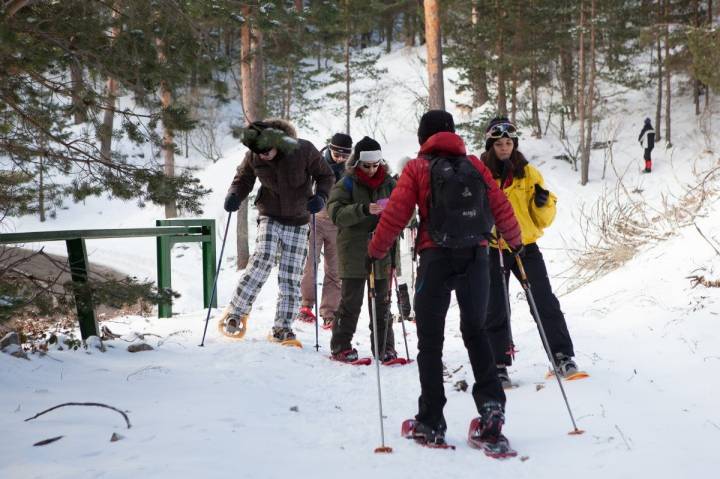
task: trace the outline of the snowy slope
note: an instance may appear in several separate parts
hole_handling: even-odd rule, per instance
[[[106,324],[129,341],[140,332],[156,350],[131,355],[124,340],[108,341],[109,351],[54,351],[26,362],[0,354],[0,434],[0,478],[53,477],[273,477],[365,478],[381,474],[390,477],[638,477],[666,478],[706,476],[720,466],[714,447],[720,437],[720,414],[717,407],[720,371],[720,289],[692,288],[686,276],[698,274],[719,278],[720,257],[691,225],[664,242],[650,242],[622,267],[560,298],[573,337],[579,364],[591,374],[591,379],[564,384],[582,436],[567,436],[572,426],[556,382],[544,379],[547,360],[517,284],[512,281],[513,331],[520,352],[510,374],[521,386],[508,392],[506,433],[525,460],[494,461],[464,445],[469,420],[476,414],[470,394],[453,389],[455,381],[473,381],[459,332],[459,314],[454,301],[448,316],[445,355],[448,372],[447,403],[448,440],[458,445],[457,451],[430,451],[399,437],[400,422],[414,415],[419,391],[416,365],[381,369],[386,442],[395,452],[383,457],[372,452],[380,443],[375,367],[350,367],[327,360],[330,332],[320,330],[320,352],[314,351],[314,326],[298,325],[296,331],[306,347],[302,350],[279,347],[264,340],[273,319],[277,287],[273,273],[256,302],[246,340],[237,343],[218,336],[212,319],[205,348],[198,348],[206,313],[200,310],[199,249],[175,250],[174,286],[184,294],[171,321],[136,317],[119,318]],[[687,185],[695,184],[692,168],[702,171],[717,165],[717,155],[708,153],[687,98],[678,97],[674,106],[674,149],[656,148],[653,174],[639,174],[641,149],[635,140],[646,112],[637,105],[653,105],[650,92],[628,92],[612,105],[606,121],[619,124],[614,161],[625,187],[659,211],[664,197],[680,196]],[[521,139],[521,149],[544,174],[547,185],[560,197],[558,218],[540,242],[556,289],[570,281],[568,248],[582,240],[577,218],[581,205],[592,205],[603,190],[614,190],[618,179],[611,167],[602,181],[602,150],[594,152],[589,184],[583,187],[567,163],[550,158],[563,151],[556,139]],[[39,225],[33,217],[15,220],[17,230],[149,226],[163,213],[157,207],[138,209],[122,202],[93,199],[59,214],[58,221]],[[385,120],[383,149],[392,166],[416,151],[415,124],[411,93],[396,83],[377,115]],[[153,240],[90,241],[90,260],[154,278]],[[225,140],[225,158],[201,171],[200,178],[215,191],[206,201],[206,215],[217,219],[220,230],[226,222],[221,202],[232,172],[245,150]],[[421,88],[423,75],[415,49],[402,49],[382,58],[391,78],[404,79],[409,88]],[[22,420],[66,400],[102,402],[127,411],[133,428],[127,430],[119,414],[100,408],[62,408],[27,423]],[[220,282],[220,304],[226,304],[239,274],[231,266],[235,239],[232,230]],[[707,237],[720,243],[720,204],[711,201],[696,223]],[[342,123],[317,115],[318,133],[300,132],[318,144]],[[356,339],[361,354],[370,354],[366,320],[361,318]],[[356,140],[377,126],[360,122],[352,133]],[[407,324],[410,355],[416,355],[414,325]],[[45,447],[31,447],[34,442],[63,434],[64,438]],[[119,442],[108,442],[113,431],[124,436]],[[47,245],[62,252],[62,244]]]

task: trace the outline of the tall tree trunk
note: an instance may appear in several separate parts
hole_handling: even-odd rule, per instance
[[[264,109],[264,99],[262,87],[263,64],[262,57],[262,36],[260,30],[254,27],[254,16],[250,6],[244,5],[241,10],[247,21],[240,27],[241,55],[242,100],[246,123],[261,120]],[[237,217],[237,269],[243,269],[247,266],[249,258],[248,231],[248,202],[247,197],[241,204]]]
[[[713,0],[708,0],[708,14],[707,21],[710,28],[713,24]],[[705,100],[704,111],[708,110],[710,103],[710,89],[709,85],[706,85],[705,90]]]
[[[411,2],[407,4],[403,14],[403,23],[404,45],[407,47],[415,46],[415,38],[417,26],[417,16],[416,12],[417,6]]]
[[[510,119],[512,123],[516,123],[517,113],[518,108],[517,101],[517,97],[518,75],[517,68],[515,64],[513,64],[511,72],[511,106],[512,104]]]
[[[76,124],[84,123],[87,119],[86,107],[82,98],[82,93],[84,89],[84,84],[82,67],[75,61],[70,61],[70,69],[72,89],[72,98],[74,122]]]
[[[174,151],[175,147],[174,140],[174,131],[163,121],[163,138],[162,142],[163,158],[163,168],[165,176],[170,178],[175,176],[175,164]],[[160,96],[162,109],[166,111],[172,106],[172,93],[170,88],[166,81],[162,80],[160,83]],[[156,43],[159,63],[162,64],[166,62],[165,49],[164,41],[158,37]],[[175,202],[172,201],[165,204],[165,218],[173,218],[177,217],[177,208]]]
[[[671,138],[671,74],[669,66],[666,63],[665,73],[665,87],[666,91],[665,100],[665,139],[667,148],[672,147]],[[670,49],[669,40],[670,5],[670,0],[665,0],[665,31],[664,40],[665,46],[665,61],[668,62]]]
[[[542,138],[542,127],[539,116],[539,83],[537,62],[535,58],[533,57],[531,68],[530,86],[531,98],[531,111],[533,130],[533,136],[536,138]]]
[[[572,121],[575,121],[576,117],[576,110],[574,90],[575,90],[574,73],[572,46],[563,46],[560,51],[560,81],[562,85],[561,89],[562,95],[562,103],[564,108]]]
[[[46,222],[45,207],[44,178],[44,156],[38,156],[39,163],[38,168],[38,200],[39,218],[41,222]]]
[[[587,125],[584,153],[582,162],[581,183],[584,186],[589,180],[589,170],[590,156],[592,144],[594,116],[594,105],[596,68],[595,55],[595,39],[596,33],[595,28],[596,0],[591,0],[591,12],[590,23],[591,27],[590,34],[590,77],[588,83],[587,106],[586,127]]]
[[[585,106],[585,21],[585,0],[581,0],[580,5],[580,15],[579,38],[578,67],[579,75],[577,95],[577,104],[579,128],[579,154],[582,160],[585,154],[584,148],[585,144],[584,140],[585,134],[585,115],[586,111]]]
[[[416,0],[417,8],[415,17],[417,25],[417,32],[419,36],[419,45],[423,45],[426,43],[425,26],[424,4],[424,0]]]
[[[487,72],[483,62],[482,66],[476,67],[475,72],[470,81],[472,92],[472,106],[477,107],[481,106],[489,100],[489,93],[487,85]],[[480,19],[480,14],[478,2],[475,0],[472,5],[471,20],[473,27],[476,28]]]
[[[444,110],[445,106],[442,51],[442,40],[440,26],[440,21],[439,0],[424,0],[425,22],[425,34],[427,41],[427,66],[429,81],[429,108]]]
[[[502,14],[499,0],[495,0],[496,34],[495,52],[497,57],[497,114],[507,116],[507,98],[506,89],[504,45],[503,31],[502,26]]]
[[[106,81],[106,97],[102,124],[99,129],[100,149],[101,157],[106,161],[111,161],[112,145],[112,135],[114,124],[114,113],[118,90],[118,85],[116,80],[112,77],[108,77]],[[119,10],[120,6],[117,0],[113,4],[113,9],[112,14],[113,22],[117,22],[119,18]],[[110,30],[111,41],[118,37],[120,29],[118,25],[114,25]]]
[[[386,43],[385,52],[390,53],[392,49],[393,34],[394,28],[395,18],[395,14],[389,11],[385,13],[385,39]]]
[[[661,119],[663,96],[663,60],[661,47],[660,28],[662,22],[663,14],[662,6],[663,2],[662,0],[658,0],[658,7],[656,15],[656,27],[655,31],[656,35],[657,67],[658,86],[657,93],[657,99],[655,123],[656,135],[655,141],[658,142],[661,138]]]
[[[346,124],[346,134],[350,136],[351,122],[351,101],[350,103],[351,88],[350,51],[351,36],[347,35],[345,42],[344,49],[345,71],[345,102]]]
[[[701,82],[697,78],[693,78],[693,102],[695,106],[695,115],[699,116],[701,112],[700,109],[700,92]],[[700,19],[699,10],[699,0],[693,0],[693,15],[694,27],[699,28],[701,23]]]

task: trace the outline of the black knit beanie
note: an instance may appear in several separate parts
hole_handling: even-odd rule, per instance
[[[455,132],[455,127],[453,118],[451,114],[443,110],[430,110],[424,114],[421,118],[417,133],[419,144],[422,145],[433,135],[440,132]]]
[[[511,123],[507,117],[503,116],[497,116],[492,119],[488,125],[486,129],[486,135],[494,125],[506,123]],[[498,138],[487,138],[485,142],[485,150],[488,151],[492,148],[492,146],[497,139]],[[517,137],[515,138],[511,138],[514,144],[513,150],[517,150],[519,142]]]
[[[351,157],[348,162],[348,166],[356,166],[362,152],[381,152],[381,148],[379,143],[375,140],[367,136],[366,136],[356,143]]]
[[[353,140],[349,135],[342,133],[335,133],[332,137],[330,141],[329,148],[337,152],[350,154],[352,150]]]

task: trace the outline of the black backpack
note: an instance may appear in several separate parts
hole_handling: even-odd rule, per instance
[[[430,190],[428,224],[428,231],[433,241],[441,247],[454,248],[462,248],[475,246],[484,239],[488,238],[494,224],[493,217],[490,211],[486,185],[482,175],[466,156],[452,157],[430,157]]]

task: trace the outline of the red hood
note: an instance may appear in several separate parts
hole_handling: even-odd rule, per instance
[[[454,133],[448,132],[440,132],[431,136],[426,142],[421,145],[419,154],[424,154],[443,153],[451,155],[465,155],[466,153],[465,145],[462,139]]]

